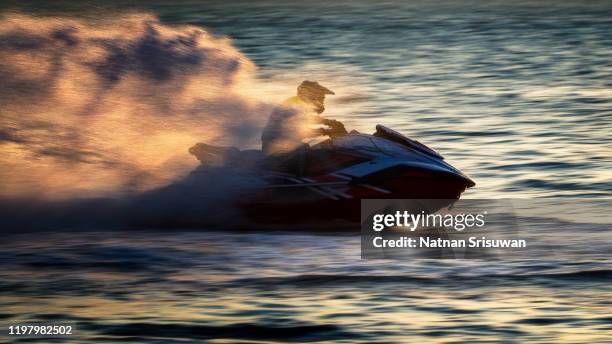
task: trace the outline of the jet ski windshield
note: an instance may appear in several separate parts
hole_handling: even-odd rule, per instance
[[[399,157],[404,158],[409,156],[411,157],[415,155],[415,150],[410,147],[382,138],[370,135],[356,134],[349,135],[334,139],[332,144],[337,148],[341,148],[353,150],[367,151],[377,155],[383,155],[391,157]]]
[[[360,134],[352,134],[334,139],[331,144],[334,149],[339,149],[357,154],[369,156],[368,162],[353,166],[340,171],[349,175],[360,176],[384,169],[399,165],[424,170],[443,172],[453,175],[466,180],[468,185],[473,186],[474,183],[465,175],[460,171],[445,161],[437,155],[432,154],[417,147],[388,140],[387,138],[383,137]]]

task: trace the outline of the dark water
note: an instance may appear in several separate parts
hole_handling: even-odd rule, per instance
[[[534,245],[552,240],[561,247],[556,253],[524,258],[455,260],[414,259],[409,261],[385,260],[360,260],[360,237],[287,233],[263,234],[236,234],[224,232],[132,232],[128,231],[61,233],[15,236],[0,245],[2,320],[3,324],[23,324],[37,321],[74,323],[77,335],[60,342],[96,343],[104,341],[149,343],[186,342],[217,339],[221,342],[307,342],[312,341],[380,343],[433,342],[495,342],[504,341],[584,343],[608,341],[612,323],[610,247],[609,225],[581,226],[581,235],[576,234],[577,225],[559,231],[560,223],[542,218],[537,222],[531,219],[530,234],[522,236]]]
[[[581,227],[587,238],[544,258],[516,258],[509,260],[415,260],[411,261],[359,260],[359,237],[281,233],[238,234],[226,232],[90,230],[70,231],[52,227],[48,232],[7,236],[0,245],[0,320],[5,326],[36,321],[65,321],[77,323],[77,335],[56,342],[94,343],[105,342],[166,343],[171,342],[306,342],[311,341],[380,343],[433,342],[612,342],[611,263],[610,228],[606,226]],[[478,187],[465,193],[465,197],[610,197],[612,180],[612,3],[601,1],[579,4],[571,1],[457,2],[386,1],[380,2],[304,2],[289,5],[278,1],[232,2],[186,1],[179,2],[93,3],[28,3],[16,5],[23,11],[35,13],[113,13],[115,8],[154,12],[164,23],[198,25],[232,38],[235,45],[258,65],[260,78],[275,81],[317,79],[337,90],[326,111],[343,119],[350,127],[369,132],[376,123],[384,123],[429,144],[477,181]],[[543,219],[531,225],[545,239],[562,245],[573,238],[571,223],[564,235],[553,235],[560,224]],[[604,202],[602,213],[611,206]]]

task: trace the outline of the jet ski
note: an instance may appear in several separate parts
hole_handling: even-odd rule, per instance
[[[427,146],[382,125],[377,125],[375,133],[371,135],[353,132],[326,140],[315,145],[302,147],[290,154],[279,157],[262,157],[260,151],[241,151],[232,147],[216,147],[200,143],[190,149],[190,153],[196,156],[203,164],[218,163],[256,166],[247,172],[259,181],[257,188],[250,189],[238,198],[237,205],[249,221],[256,223],[302,223],[334,221],[338,220],[359,223],[360,219],[360,200],[365,199],[416,199],[439,200],[431,211],[450,205],[459,198],[466,189],[475,186],[475,182],[462,172],[445,161],[443,156]]]

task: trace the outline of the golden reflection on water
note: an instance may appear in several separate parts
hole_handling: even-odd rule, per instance
[[[4,244],[2,252],[21,259],[8,259],[2,273],[3,300],[0,313],[14,316],[0,320],[4,324],[43,321],[74,322],[78,332],[72,343],[99,336],[119,341],[125,338],[105,331],[114,327],[129,328],[132,334],[147,343],[157,337],[170,341],[195,337],[220,342],[283,342],[276,336],[280,329],[293,328],[296,341],[311,339],[336,341],[326,337],[337,333],[336,339],[354,342],[447,342],[451,339],[467,342],[480,340],[493,341],[515,340],[546,343],[560,341],[577,343],[605,341],[609,322],[611,288],[607,280],[605,248],[588,245],[595,258],[587,262],[581,253],[559,252],[550,259],[521,257],[519,261],[447,260],[359,260],[359,238],[352,236],[316,236],[304,234],[246,234],[219,232],[125,232],[62,233],[41,234],[34,243],[28,235]],[[585,242],[606,242],[605,233],[596,230],[579,242],[569,233],[553,237],[558,243],[570,240],[577,250],[586,249]],[[236,329],[248,326],[255,332],[241,332]],[[160,332],[146,333],[158,327]],[[551,201],[543,198],[538,205]]]
[[[483,339],[498,341],[527,336],[535,341],[586,342],[605,341],[608,337],[605,331],[597,330],[596,319],[609,316],[609,305],[600,301],[606,301],[601,293],[593,298],[592,291],[577,287],[558,290],[534,286],[482,288],[477,291],[421,286],[378,285],[374,291],[367,286],[337,288],[332,292],[315,287],[310,290],[259,291],[242,293],[240,288],[216,292],[196,292],[187,298],[168,291],[133,290],[126,299],[113,300],[102,296],[38,297],[11,298],[11,304],[2,311],[14,314],[68,314],[73,317],[94,319],[109,325],[150,320],[159,323],[173,322],[222,326],[226,324],[265,322],[267,317],[290,318],[292,322],[319,324],[332,323],[357,333],[382,332],[388,331],[388,340],[400,341],[448,342],[448,337],[431,335],[435,331],[456,333],[455,339],[468,340]],[[580,319],[555,322],[546,325],[525,323],[526,319],[542,319]],[[104,276],[108,283],[115,283],[118,277]]]

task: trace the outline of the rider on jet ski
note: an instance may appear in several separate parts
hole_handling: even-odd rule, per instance
[[[327,135],[331,137],[345,135],[347,131],[341,122],[321,117],[320,115],[325,110],[324,103],[326,94],[334,95],[334,92],[314,81],[305,80],[297,87],[297,95],[290,98],[275,108],[272,112],[262,134],[262,151],[266,156],[286,154],[303,146],[303,140],[314,136]],[[327,128],[312,129],[311,125],[326,125]]]

